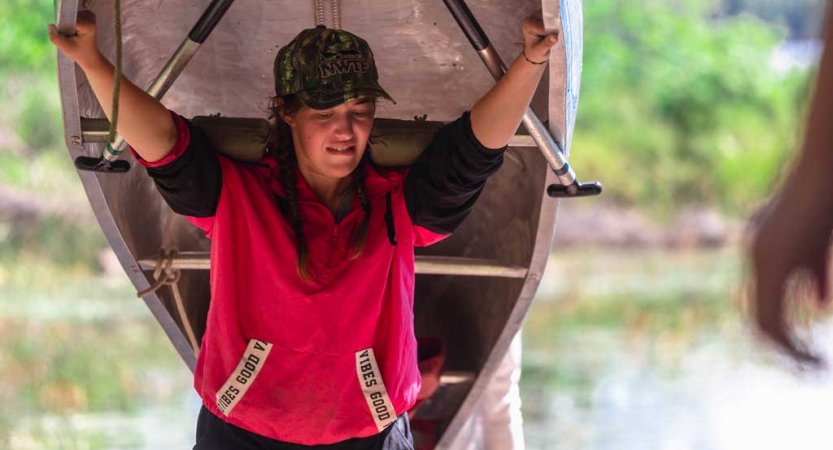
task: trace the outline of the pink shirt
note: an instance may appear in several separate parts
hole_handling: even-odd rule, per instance
[[[230,423],[250,431],[277,440],[307,445],[326,444],[377,434],[415,403],[420,386],[413,318],[414,284],[414,246],[430,245],[449,234],[414,224],[406,202],[403,185],[410,168],[384,169],[365,163],[365,188],[372,208],[364,251],[353,260],[348,240],[365,215],[356,197],[351,210],[338,224],[298,172],[298,205],[309,252],[310,283],[300,279],[296,271],[295,234],[277,204],[284,194],[278,181],[277,161],[269,156],[257,164],[236,162],[226,157],[213,155],[219,163],[221,184],[214,214],[203,217],[187,217],[211,239],[211,302],[193,383],[208,410]],[[155,173],[174,166],[186,151],[205,152],[202,141],[192,146],[189,126],[174,113],[180,138],[172,152],[160,162],[144,163],[170,205],[179,188],[164,187]],[[396,245],[390,242],[385,215],[392,216]]]

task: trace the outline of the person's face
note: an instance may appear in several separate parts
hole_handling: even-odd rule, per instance
[[[303,173],[318,177],[342,179],[350,175],[360,162],[366,148],[375,116],[375,102],[369,98],[359,98],[326,110],[318,110],[303,106],[295,115],[281,117],[292,129],[297,161]]]

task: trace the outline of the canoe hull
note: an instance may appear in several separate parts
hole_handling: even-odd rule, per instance
[[[417,335],[439,337],[446,343],[446,371],[472,374],[471,380],[447,385],[419,416],[436,421],[437,448],[447,448],[472,413],[481,394],[521,326],[542,275],[554,236],[557,201],[545,195],[546,185],[558,182],[535,147],[510,147],[502,170],[491,178],[471,215],[454,235],[438,244],[418,252],[418,257],[468,257],[528,268],[524,278],[455,276],[419,274],[416,280],[415,318]],[[342,12],[342,27],[366,38],[375,52],[381,83],[398,103],[380,105],[380,117],[407,119],[427,114],[429,120],[451,121],[469,108],[495,83],[442,2],[352,0]],[[265,117],[272,86],[272,63],[277,49],[302,29],[313,26],[312,2],[237,2],[231,8],[162,101],[165,105],[187,117],[222,112],[224,116]],[[156,258],[161,249],[175,248],[180,251],[209,252],[209,241],[183,218],[170,212],[145,172],[134,164],[133,169],[122,175],[79,172],[91,204],[109,242],[137,290],[147,289],[153,282],[152,271],[142,270],[138,261]],[[510,63],[520,51],[520,24],[525,17],[543,7],[546,26],[563,36],[552,53],[549,74],[536,93],[531,107],[542,120],[547,120],[555,140],[568,152],[578,97],[581,63],[581,17],[579,0],[512,1],[484,0],[468,4],[504,61]],[[123,0],[124,46],[124,73],[139,86],[148,87],[209,2],[202,0],[189,3]],[[183,331],[183,319],[189,323],[198,338],[203,334],[210,297],[207,270],[184,270],[178,285],[188,317],[181,319],[168,286],[143,298],[189,368],[195,368],[195,355]],[[82,73],[64,56],[59,56],[59,72],[67,145],[71,157],[100,155],[101,144],[84,144],[80,118],[104,117]],[[91,0],[88,4],[98,17],[100,46],[106,56],[112,57],[111,2]],[[78,2],[62,1],[58,4],[59,22],[72,25]]]

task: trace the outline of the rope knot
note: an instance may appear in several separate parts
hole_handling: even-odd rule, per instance
[[[177,249],[172,249],[168,250],[162,249],[159,257],[156,262],[156,266],[153,273],[153,277],[155,281],[149,288],[138,292],[137,296],[141,298],[156,291],[164,285],[171,285],[176,283],[180,280],[181,272],[179,269],[173,268],[173,263],[174,259],[177,254]]]
[[[196,355],[199,351],[199,344],[185,310],[183,301],[178,286],[178,282],[181,276],[181,270],[174,268],[174,261],[177,254],[177,249],[162,249],[159,256],[156,261],[156,265],[153,273],[154,283],[147,289],[138,292],[138,298],[155,292],[164,285],[170,285],[175,305],[183,328],[190,345]]]

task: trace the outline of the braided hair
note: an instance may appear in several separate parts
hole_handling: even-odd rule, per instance
[[[276,150],[272,155],[277,160],[279,171],[278,175],[280,184],[286,196],[287,208],[280,209],[291,226],[295,235],[297,254],[296,268],[299,277],[305,281],[312,281],[309,272],[309,251],[306,240],[303,234],[302,221],[298,205],[298,197],[296,171],[298,164],[293,141],[291,127],[282,119],[281,115],[293,115],[306,105],[295,95],[288,95],[283,97],[273,97],[270,103],[269,117],[273,130],[272,134],[277,141]],[[364,180],[364,166],[369,155],[366,153],[352,174],[353,188],[360,201],[364,214],[363,220],[352,234],[350,241],[352,252],[352,259],[357,258],[363,250],[367,236],[371,207],[366,191]]]

